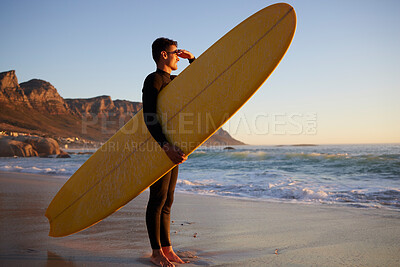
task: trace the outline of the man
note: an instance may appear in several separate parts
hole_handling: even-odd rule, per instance
[[[157,70],[147,76],[144,82],[142,99],[143,103],[144,120],[149,131],[153,137],[174,164],[179,164],[183,162],[187,159],[185,154],[176,146],[168,142],[163,132],[156,113],[158,93],[175,77],[170,75],[173,70],[177,70],[177,65],[179,57],[188,59],[190,63],[196,58],[189,51],[177,49],[177,42],[166,38],[157,38],[152,45],[152,55],[157,66]],[[150,195],[146,213],[146,224],[152,250],[151,262],[159,266],[176,266],[171,262],[184,263],[175,253],[172,248],[170,238],[170,212],[173,201],[174,193],[178,175],[178,165],[165,175],[150,187]]]

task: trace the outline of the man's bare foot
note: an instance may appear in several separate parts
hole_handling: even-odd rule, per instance
[[[166,257],[161,249],[154,249],[152,255],[150,259],[152,263],[153,263],[158,266],[165,267],[175,267],[175,265],[170,262],[167,257]]]
[[[168,259],[169,261],[178,263],[182,264],[190,262],[188,261],[186,262],[182,260],[179,256],[178,257],[174,251],[173,252],[172,246],[167,246],[169,247],[162,247],[162,250],[164,254]]]

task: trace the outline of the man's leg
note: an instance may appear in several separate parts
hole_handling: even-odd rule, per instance
[[[164,247],[171,246],[170,235],[170,220],[171,222],[170,216],[171,208],[173,203],[174,197],[175,186],[176,186],[178,174],[178,166],[175,166],[170,172],[170,179],[167,193],[167,197],[161,211],[160,232],[160,238],[161,246]]]
[[[166,174],[150,187],[150,195],[147,207],[146,214],[146,224],[151,245],[152,249],[160,249],[161,247],[160,235],[161,213],[167,198],[171,173],[171,171]]]
[[[162,209],[167,199],[168,192],[171,175],[171,171],[166,174],[150,187],[150,195],[147,207],[146,214],[146,224],[151,245],[153,252],[151,257],[151,261],[157,265],[162,266],[174,266],[168,259],[164,254],[161,248],[160,234],[161,224],[161,215]]]
[[[186,263],[178,257],[172,249],[170,237],[170,213],[174,198],[174,193],[177,181],[178,175],[178,166],[177,166],[169,172],[171,173],[168,191],[167,198],[161,212],[161,221],[160,238],[161,242],[162,250],[164,254],[170,261],[180,263]]]

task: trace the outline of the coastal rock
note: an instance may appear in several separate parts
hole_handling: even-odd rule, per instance
[[[38,152],[39,156],[43,157],[51,155],[60,154],[60,149],[58,144],[57,141],[51,138],[41,138],[35,145],[36,151]]]
[[[60,149],[57,141],[51,138],[47,138],[32,136],[20,136],[16,137],[4,137],[0,139],[0,157],[11,157],[15,156],[22,157],[30,157],[35,156],[46,157],[50,155],[60,154]]]
[[[33,157],[38,156],[38,154],[33,148],[30,144],[15,140],[2,138],[4,139],[0,139],[0,157],[12,157],[16,156],[21,157]]]
[[[62,150],[60,150],[60,154],[58,154],[56,158],[71,158],[71,156],[66,152]]]
[[[46,156],[60,153],[59,147],[57,142],[53,139],[49,138],[45,138],[37,136],[17,136],[19,137],[14,137],[13,140],[14,140],[29,144],[32,146],[35,151],[37,151],[39,156]],[[58,147],[58,150],[57,149],[56,147]],[[54,153],[57,152],[58,151],[58,153]]]

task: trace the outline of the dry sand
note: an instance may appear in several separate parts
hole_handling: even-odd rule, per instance
[[[174,247],[183,258],[192,262],[183,266],[307,266],[400,266],[400,212],[380,209],[365,209],[317,204],[279,203],[230,199],[177,193],[172,213],[171,235]],[[91,228],[70,236],[61,238],[48,237],[49,226],[44,214],[47,207],[53,197],[65,182],[64,178],[41,175],[0,172],[0,266],[154,266],[149,262],[150,248],[144,221],[146,203],[148,195],[147,191],[114,214]]]

